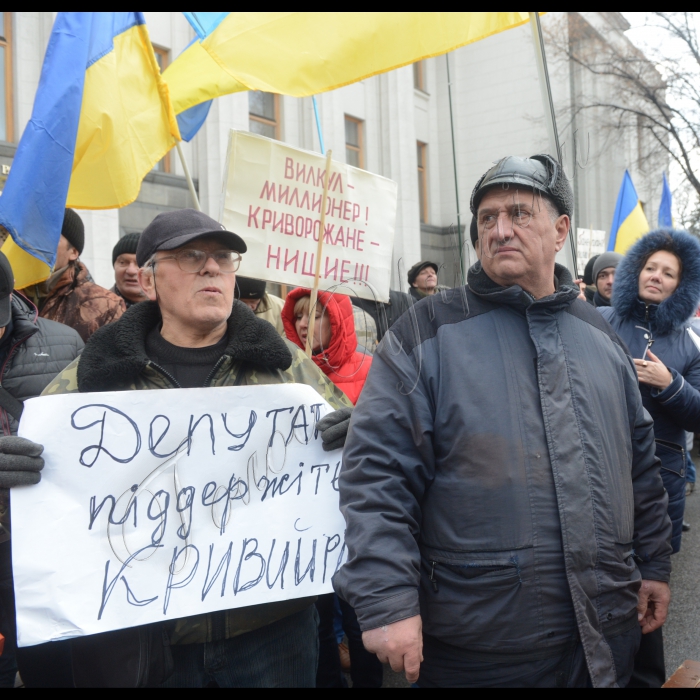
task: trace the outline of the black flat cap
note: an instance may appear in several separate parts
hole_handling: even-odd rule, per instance
[[[172,250],[180,247],[195,239],[206,236],[217,237],[226,248],[241,253],[247,252],[247,246],[241,237],[234,233],[226,230],[223,226],[202,212],[191,209],[184,209],[161,213],[145,228],[140,237],[136,253],[138,266],[142,267],[157,250]]]

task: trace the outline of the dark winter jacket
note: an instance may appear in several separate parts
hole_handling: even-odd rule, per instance
[[[633,363],[615,334],[591,305],[579,299],[567,270],[557,265],[558,291],[537,301],[519,286],[503,288],[490,281],[478,263],[469,272],[469,287],[451,290],[419,302],[392,327],[376,351],[366,386],[353,414],[339,485],[349,559],[334,578],[335,590],[354,607],[363,631],[421,614],[424,634],[485,659],[556,655],[580,636],[593,686],[614,686],[618,676],[607,639],[634,628],[640,578],[669,581],[671,524],[666,513],[667,502],[654,451],[652,423],[641,403]]]
[[[7,348],[0,371],[0,383],[14,398],[23,401],[40,395],[50,381],[76,358],[83,348],[83,342],[77,332],[64,325],[37,317],[37,309],[16,291],[12,298],[12,324],[11,337],[3,349]],[[0,542],[8,538],[4,526],[9,526],[9,498],[7,490],[0,489]],[[3,435],[17,435],[18,421],[0,406],[0,423]]]
[[[355,404],[363,388],[372,360],[372,355],[356,351],[357,343],[352,306],[349,298],[344,295],[318,291],[318,301],[324,308],[324,312],[329,314],[331,329],[331,337],[329,346],[319,353],[312,355],[312,360],[341,391]],[[282,312],[282,320],[287,338],[303,350],[303,345],[296,331],[294,312],[294,306],[299,299],[310,294],[310,289],[297,288],[288,293]]]
[[[676,553],[680,549],[685,498],[686,441],[685,431],[700,432],[700,338],[689,326],[700,301],[700,244],[686,232],[669,232],[654,232],[640,239],[630,250],[617,268],[611,307],[599,310],[625,342],[633,358],[642,358],[649,340],[654,340],[651,350],[671,371],[674,380],[663,392],[644,384],[639,384],[643,402],[653,419],[657,456],[661,459],[663,480],[669,497],[669,512],[673,525],[673,549]],[[659,304],[646,304],[638,298],[638,280],[644,258],[657,249],[666,235],[672,236],[678,248],[683,266],[681,279],[676,292]]]
[[[353,305],[358,307],[372,316],[376,324],[377,330],[377,338],[380,342],[386,332],[414,302],[413,298],[406,293],[394,290],[390,290],[389,303],[383,303],[351,296],[351,301]]]

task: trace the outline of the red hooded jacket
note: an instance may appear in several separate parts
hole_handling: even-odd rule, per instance
[[[365,382],[371,363],[371,355],[366,355],[356,351],[357,341],[354,324],[352,305],[348,296],[318,291],[318,303],[325,307],[325,313],[329,315],[331,327],[331,338],[329,346],[317,354],[312,355],[313,360],[335,385],[343,391],[352,403],[356,403]],[[301,348],[305,349],[297,333],[295,326],[294,306],[301,297],[310,296],[310,289],[297,288],[288,293],[282,312],[282,318],[287,338]]]

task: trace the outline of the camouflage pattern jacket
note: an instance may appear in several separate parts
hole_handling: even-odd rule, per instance
[[[91,279],[88,270],[82,262],[76,261],[75,265],[71,265],[51,289],[40,306],[40,316],[72,327],[79,333],[84,342],[99,328],[120,318],[126,309],[123,299],[112,292],[94,283]]]
[[[160,310],[155,302],[146,301],[132,306],[119,321],[100,329],[92,336],[80,358],[71,364],[48,385],[43,394],[124,390],[145,390],[177,388],[175,380],[146,356],[145,343],[148,332],[161,323]],[[228,323],[228,345],[209,378],[207,386],[232,386],[292,383],[302,383],[311,386],[335,409],[353,405],[298,347],[281,337],[270,324],[257,318],[245,304],[236,300]],[[183,618],[175,621],[170,632],[171,643],[187,644],[221,640],[251,631],[294,613],[313,603],[316,598],[302,598]]]

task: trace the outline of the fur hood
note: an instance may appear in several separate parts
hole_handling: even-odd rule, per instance
[[[651,322],[656,333],[662,334],[681,329],[696,312],[700,301],[700,242],[693,236],[685,231],[673,230],[657,230],[649,233],[637,241],[629,250],[617,268],[612,298],[612,306],[621,318],[628,318],[636,313],[644,315],[645,304],[638,297],[638,280],[643,260],[650,254],[665,247],[670,237],[675,252],[682,262],[682,274],[680,283],[676,291],[660,304],[649,304]]]
[[[126,384],[141,373],[150,362],[145,349],[146,336],[151,329],[161,323],[161,315],[157,302],[145,301],[134,305],[116,322],[102,327],[92,335],[82,354],[78,368],[78,384],[80,392],[109,391],[119,384]],[[264,368],[286,370],[292,364],[292,354],[284,341],[269,322],[257,318],[247,306],[239,301],[235,301],[228,322],[228,335],[229,341],[224,354],[237,361]]]

